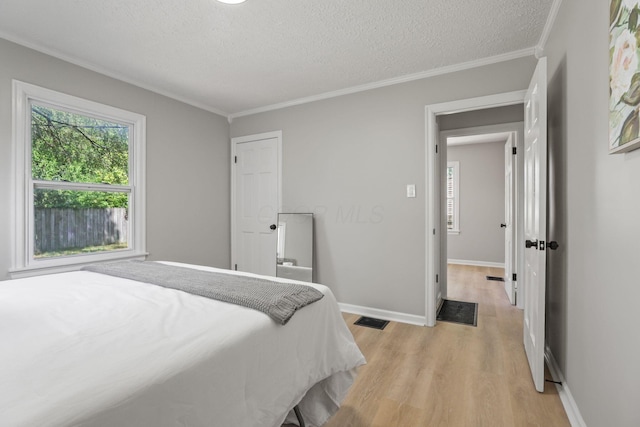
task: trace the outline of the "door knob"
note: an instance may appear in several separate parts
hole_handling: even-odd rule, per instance
[[[501,228],[505,228],[508,226],[506,224],[502,223],[500,225]]]
[[[551,241],[547,243],[547,247],[552,250],[557,250],[559,248],[559,244],[555,241]]]
[[[270,227],[271,230],[276,230],[277,226],[275,224],[271,224]]]
[[[530,248],[533,247],[538,248],[538,241],[525,240],[525,246],[526,248]]]

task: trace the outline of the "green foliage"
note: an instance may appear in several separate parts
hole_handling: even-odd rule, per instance
[[[622,0],[611,0],[610,5],[610,25],[612,25],[617,21],[618,15],[619,15],[622,3]]]
[[[639,12],[637,7],[631,11],[629,16],[628,27],[630,31],[635,32],[638,26],[638,18]]]
[[[636,109],[626,118],[623,124],[621,133],[620,138],[620,144],[622,145],[627,143],[637,138],[637,137],[640,132],[640,123],[639,119],[638,110]]]
[[[34,104],[32,108],[32,176],[34,180],[82,183],[97,183],[117,185],[128,185],[129,152],[128,145],[128,126]],[[76,208],[127,207],[129,194],[116,192],[65,190],[37,190],[34,195],[35,206],[39,208]]]
[[[101,208],[128,207],[128,193],[88,191],[66,190],[36,189],[34,193],[34,204],[36,208]]]

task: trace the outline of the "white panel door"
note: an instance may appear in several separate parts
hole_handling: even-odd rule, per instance
[[[234,192],[235,206],[234,212],[233,249],[232,257],[236,270],[272,276],[276,275],[277,216],[279,208],[279,137],[272,137],[240,142],[234,138],[235,164],[234,178],[235,186]]]
[[[544,391],[545,306],[546,266],[546,236],[547,166],[547,91],[546,58],[540,58],[525,98],[525,115],[524,192],[524,237],[525,241],[524,258],[524,320],[523,325],[524,345],[536,390],[540,392]]]
[[[513,149],[515,146],[515,138],[512,133],[505,144],[505,212],[503,225],[505,234],[505,263],[504,286],[510,302],[515,305],[516,303],[516,296],[513,278],[515,262],[514,234],[515,230],[514,224],[515,212],[514,206],[515,200],[516,179]]]

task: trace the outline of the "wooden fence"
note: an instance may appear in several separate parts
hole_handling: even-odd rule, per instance
[[[35,234],[35,254],[39,253],[94,246],[110,245],[116,243],[126,243],[128,239],[128,216],[126,208],[115,208],[93,209],[81,208],[77,209],[67,208],[36,208],[34,216]]]

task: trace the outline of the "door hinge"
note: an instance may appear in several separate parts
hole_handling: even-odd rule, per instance
[[[512,275],[512,281],[515,281],[513,282],[517,281],[517,275],[518,274],[514,273]]]
[[[433,235],[436,235],[436,230],[434,227],[433,231]]]
[[[517,154],[517,149],[516,147],[512,147],[512,154],[515,155]]]
[[[236,157],[238,156],[234,156],[234,163],[237,163],[238,158]]]
[[[436,143],[435,148],[436,155],[438,152],[438,146]]]
[[[439,283],[439,276],[440,275],[436,274],[436,283]]]
[[[238,269],[238,265],[236,263],[234,266],[235,271],[239,270]]]

